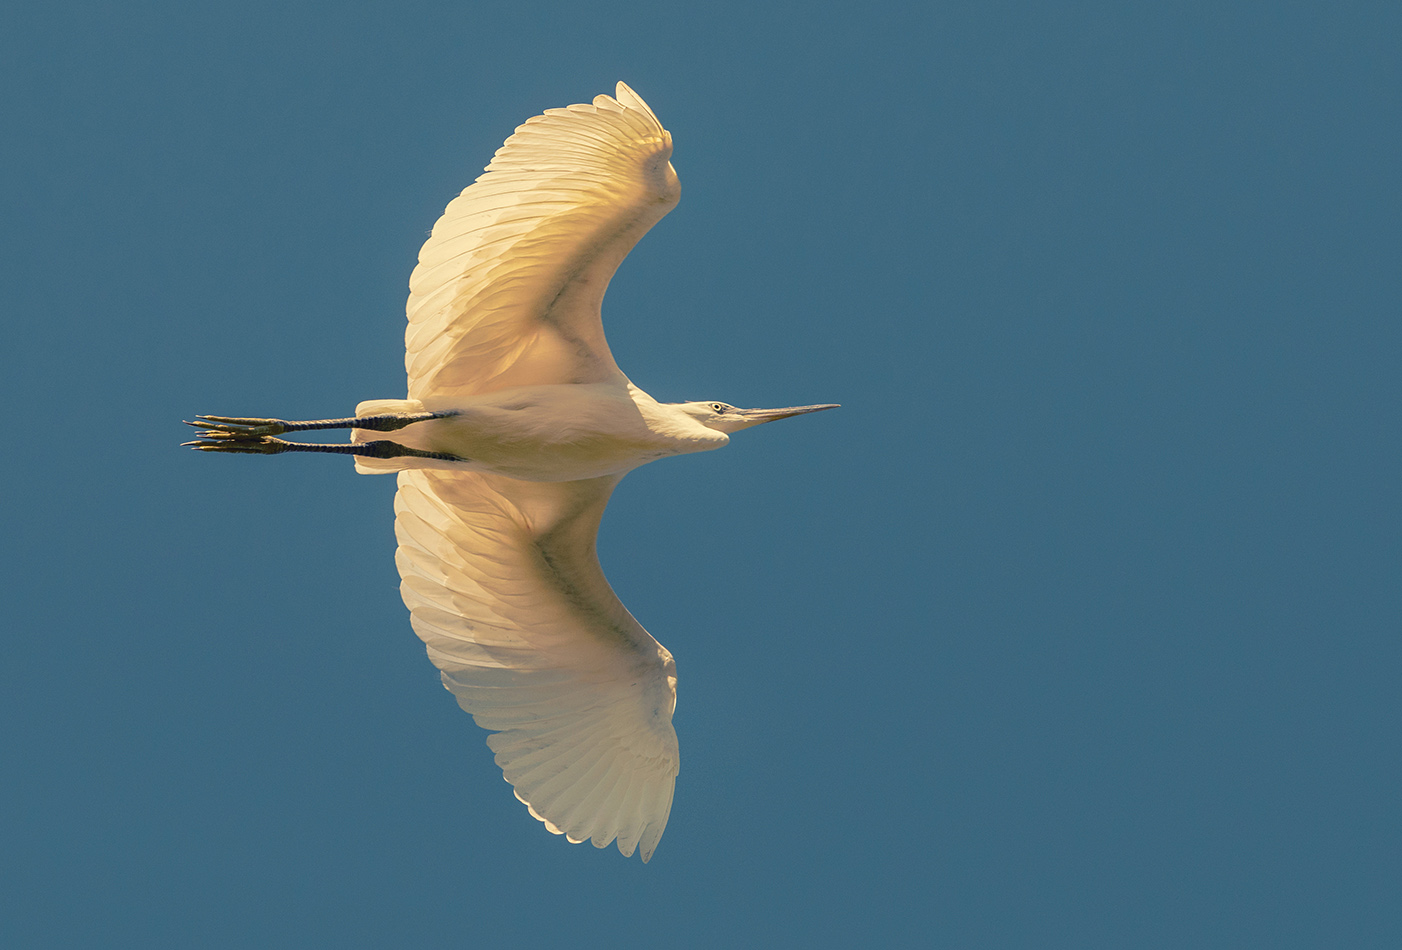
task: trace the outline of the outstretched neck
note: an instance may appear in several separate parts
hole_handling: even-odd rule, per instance
[[[671,454],[684,454],[715,449],[726,445],[729,440],[728,435],[705,426],[675,404],[664,404],[657,401],[630,381],[628,385],[628,392],[649,430],[672,449]]]

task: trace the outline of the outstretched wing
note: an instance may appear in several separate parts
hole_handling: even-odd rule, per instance
[[[481,727],[495,732],[487,741],[517,796],[550,831],[605,848],[613,839],[626,857],[639,845],[644,862],[651,857],[668,819],[679,762],[677,739],[670,720],[675,706],[675,666],[671,656],[625,609],[603,577],[595,551],[596,528],[618,477],[559,483],[530,483],[482,473],[422,469],[400,472],[396,506],[397,562],[413,624],[447,687]]]
[[[410,398],[448,404],[455,397],[521,385],[602,381],[620,373],[605,342],[600,316],[602,296],[619,264],[639,239],[679,201],[679,181],[669,162],[672,138],[646,104],[621,81],[615,98],[600,95],[590,104],[550,110],[522,124],[497,152],[485,173],[449,204],[423,247],[411,278],[406,339]]]

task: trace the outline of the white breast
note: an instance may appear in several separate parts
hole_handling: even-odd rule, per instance
[[[407,427],[396,440],[432,451],[460,456],[470,461],[446,466],[489,472],[529,481],[569,481],[624,473],[657,458],[719,447],[728,439],[686,419],[686,425],[671,419],[666,409],[629,384],[605,383],[532,386],[502,390],[463,400],[451,407],[429,405],[429,409],[453,408],[454,416]]]

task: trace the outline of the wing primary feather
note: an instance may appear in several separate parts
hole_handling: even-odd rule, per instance
[[[619,769],[616,775],[615,781],[609,786],[607,794],[599,808],[600,822],[590,840],[595,848],[604,848],[614,841],[619,832],[622,819],[622,808],[629,787],[634,780],[635,771],[631,770],[626,771]]]
[[[649,776],[641,772],[636,772],[633,777],[625,798],[619,809],[619,829],[617,833],[617,846],[624,857],[632,857],[644,829],[639,814],[640,804],[644,793],[649,783]]]
[[[609,777],[620,752],[604,750],[589,768],[572,782],[570,787],[556,799],[550,811],[552,819],[558,826],[563,827],[573,843],[581,843],[592,835],[592,828],[597,819],[588,806],[595,804],[594,793]]]
[[[532,807],[549,817],[552,807],[561,795],[566,795],[579,780],[584,777],[597,761],[600,753],[596,745],[592,743],[581,748],[570,750],[559,757],[537,768],[528,779],[523,780],[522,784],[528,786],[527,798]]]
[[[664,794],[649,812],[647,827],[639,841],[640,856],[643,862],[647,863],[653,855],[667,824],[674,791],[674,784],[668,781]]]

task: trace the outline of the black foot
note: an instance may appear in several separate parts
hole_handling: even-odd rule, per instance
[[[201,433],[201,438],[181,444],[200,451],[264,454],[277,454],[298,449],[297,444],[267,436],[250,434],[246,435],[229,433],[222,431],[207,430]]]
[[[261,436],[273,436],[285,433],[296,424],[276,419],[225,417],[205,415],[197,415],[194,421],[184,421],[188,425],[206,430],[201,433],[202,437],[222,436],[255,438]]]

